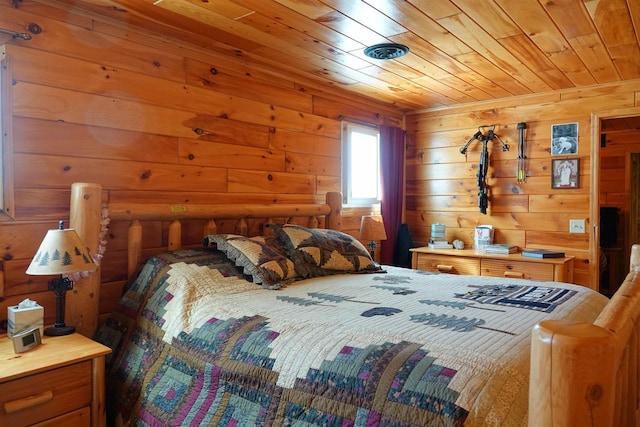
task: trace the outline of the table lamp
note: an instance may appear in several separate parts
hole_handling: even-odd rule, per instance
[[[365,216],[362,216],[360,230],[360,240],[368,242],[367,245],[369,249],[372,260],[373,259],[375,250],[378,245],[378,241],[385,240],[387,239],[382,216],[370,215]]]
[[[48,285],[48,289],[54,292],[56,299],[56,317],[54,326],[45,329],[44,334],[50,336],[68,335],[75,332],[75,326],[66,325],[64,320],[65,312],[65,293],[73,288],[73,281],[64,275],[80,272],[95,271],[97,267],[82,240],[74,229],[64,229],[64,221],[59,221],[58,229],[48,231],[26,272],[30,275],[60,275],[60,277],[52,279]]]

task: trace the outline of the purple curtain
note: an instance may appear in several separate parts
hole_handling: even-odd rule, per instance
[[[393,266],[394,260],[394,249],[396,245],[397,235],[401,225],[403,198],[404,147],[405,143],[405,131],[399,128],[388,126],[380,126],[381,179],[382,183],[381,212],[384,222],[387,240],[381,242],[380,253],[380,263]]]

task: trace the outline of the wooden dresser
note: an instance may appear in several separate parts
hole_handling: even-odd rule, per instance
[[[105,356],[111,352],[109,348],[78,334],[56,337],[44,337],[41,345],[27,352],[16,354],[10,339],[4,336],[0,339],[0,426],[24,426],[28,425],[78,427],[83,426],[101,427],[105,426],[105,393],[104,388]]]
[[[471,249],[458,250],[454,249],[431,249],[427,247],[412,248],[412,268],[427,271],[453,274],[516,278],[538,280],[565,282],[572,283],[573,277],[574,257],[540,259],[524,257],[519,253],[505,255],[484,253]]]

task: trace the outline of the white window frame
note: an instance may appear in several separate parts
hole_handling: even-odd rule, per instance
[[[380,203],[381,191],[380,156],[380,134],[378,126],[344,121],[342,123],[342,184],[343,202],[346,207],[371,206]],[[354,179],[353,176],[354,172],[352,158],[352,137],[353,133],[357,133],[369,135],[376,137],[375,151],[368,154],[374,154],[376,164],[372,166],[374,170],[369,171],[372,175],[375,181],[376,193],[374,197],[359,197],[353,194],[352,188]]]

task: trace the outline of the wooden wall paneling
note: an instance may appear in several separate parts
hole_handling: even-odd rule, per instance
[[[239,144],[234,144],[218,143],[210,141],[181,138],[179,146],[179,155],[181,163],[187,165],[194,165],[206,167],[240,169],[272,171],[284,171],[286,165],[284,152],[263,148],[246,147]]]
[[[4,297],[12,297],[37,292],[44,292],[48,291],[48,283],[52,278],[49,276],[30,276],[25,273],[32,259],[23,258],[14,260],[3,260],[3,269],[6,283],[5,288]]]
[[[304,154],[291,152],[286,154],[286,166],[285,171],[293,173],[302,173],[318,175],[332,176],[341,177],[341,166],[339,157],[332,157]]]
[[[314,101],[313,110],[315,114],[334,119],[339,121],[344,117],[357,119],[366,122],[381,125],[393,126],[403,128],[404,126],[404,116],[397,111],[392,110],[387,107],[379,107],[374,111],[371,110],[371,106],[369,102],[336,103],[335,101],[324,94],[320,94],[314,97]]]
[[[186,83],[195,87],[199,87],[230,95],[236,97],[241,97],[280,106],[307,113],[313,113],[313,99],[311,95],[297,89],[288,81],[289,87],[283,87],[273,84],[267,84],[254,78],[250,73],[239,75],[227,71],[225,64],[214,61],[207,63],[186,57]]]
[[[30,262],[38,249],[48,230],[58,228],[58,220],[65,220],[65,226],[68,227],[68,206],[67,208],[67,216],[52,220],[37,222],[20,222],[14,223],[9,226],[0,226],[0,247],[2,251],[1,260],[13,260],[26,259]]]
[[[16,154],[14,161],[16,168],[15,179],[16,187],[34,187],[38,188],[70,186],[73,182],[93,182],[101,184],[108,188],[117,187],[127,189],[133,189],[141,187],[151,190],[159,190],[178,191],[187,188],[201,189],[205,191],[227,191],[227,170],[220,168],[209,168],[200,166],[178,165],[172,165],[157,163],[151,164],[139,162],[111,161],[106,161],[98,159],[74,158],[39,155]]]
[[[270,147],[287,152],[292,152],[333,157],[341,157],[341,142],[339,134],[333,137],[323,136],[307,133],[292,131],[284,129],[274,129],[270,136]]]
[[[559,212],[566,210],[587,215],[589,211],[589,194],[570,194],[562,193],[564,194],[542,195],[534,195],[530,196],[530,212],[540,213],[547,212]],[[567,191],[574,191],[572,190],[564,190]]]
[[[160,78],[165,81],[184,82],[183,58],[179,55],[168,53],[166,49],[151,50],[142,45],[117,37],[91,30],[95,23],[90,17],[82,17],[73,13],[57,14],[50,18],[49,13],[56,12],[55,9],[31,2],[19,8],[13,8],[3,3],[0,18],[3,27],[10,27],[28,28],[29,23],[34,23],[42,27],[42,32],[26,43],[18,43],[18,45],[40,50],[44,52],[53,52],[66,57],[88,60],[109,67],[120,67]]]
[[[203,141],[210,141],[237,145],[250,147],[265,148],[269,147],[269,136],[275,129],[266,125],[261,125],[229,119],[225,114],[220,117],[216,117],[205,114],[200,114],[184,122],[184,126],[190,127],[193,133],[192,138],[196,138]]]
[[[329,192],[342,192],[341,181],[341,177],[336,176],[332,176],[316,175],[316,183],[317,187],[316,190],[319,194],[323,194]]]
[[[89,126],[85,124],[74,124],[61,121],[20,117],[14,117],[13,121],[16,131],[14,135],[14,149],[16,153],[37,154],[46,154],[78,157],[95,158],[97,153],[104,159],[123,160],[131,160],[155,163],[175,163],[178,158],[178,145],[179,139],[175,137],[96,126]]]
[[[44,189],[15,188],[15,220],[36,220],[48,222],[51,228],[55,228],[58,220],[68,218],[69,214],[69,206],[70,188],[62,190],[48,188]],[[29,169],[32,166],[28,165]]]
[[[239,170],[228,170],[227,185],[228,192],[241,193],[261,192],[280,193],[316,193],[316,188],[315,176],[308,174],[304,174],[281,172],[270,172]]]
[[[407,127],[412,122],[420,125],[416,128],[411,126],[412,131],[424,131],[430,129],[469,129],[471,137],[479,125],[485,125],[496,124],[502,126],[509,124],[513,125],[521,121],[533,121],[529,118],[535,118],[535,122],[543,120],[558,123],[573,122],[580,118],[588,117],[594,107],[590,102],[586,102],[584,98],[571,98],[566,100],[549,101],[548,105],[532,104],[523,103],[501,108],[496,108],[491,105],[484,109],[470,107],[471,111],[455,113],[448,115],[439,110],[435,113],[427,114],[418,120],[412,119],[407,119]],[[598,109],[606,110],[634,106],[635,101],[634,94],[630,92],[618,93],[612,90],[610,94],[598,95]],[[497,126],[496,131],[500,136],[500,130]],[[559,93],[552,96],[559,99]]]

